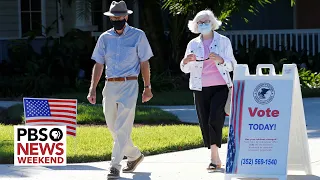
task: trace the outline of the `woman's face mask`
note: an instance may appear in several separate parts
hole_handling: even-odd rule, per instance
[[[202,24],[198,24],[198,30],[200,33],[205,35],[206,34],[210,33],[212,30],[211,23],[200,23]]]

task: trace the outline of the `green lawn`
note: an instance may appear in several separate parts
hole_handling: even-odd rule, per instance
[[[137,107],[135,121],[135,123],[142,124],[175,124],[180,123],[178,117],[172,114],[162,110],[158,108],[141,107]],[[105,124],[105,120],[102,109],[102,106],[98,105],[95,106],[82,104],[78,106],[78,120],[77,120],[79,124]]]
[[[180,91],[158,92],[153,92],[154,96],[150,101],[146,103],[142,103],[141,100],[141,92],[139,95],[137,105],[194,105],[193,94],[192,92],[187,90],[182,90],[184,91]],[[86,98],[87,94],[87,92],[76,92],[72,93],[67,93],[57,94],[50,97],[57,98],[66,98],[77,99],[79,103],[83,103],[88,104],[88,102]],[[313,97],[320,97],[320,89],[302,89],[302,94],[304,98]],[[98,92],[97,97],[97,104],[101,104],[102,102],[102,97],[101,92]]]
[[[178,117],[170,113],[164,111],[158,108],[144,107],[138,107],[136,110],[135,123],[140,124],[177,124],[181,123],[178,118]],[[101,105],[78,104],[78,108],[77,123],[80,124],[99,124],[97,125],[105,124],[105,119],[103,114],[103,110]],[[15,105],[6,110],[0,114],[0,123],[9,124],[18,124],[23,122],[23,105]]]
[[[139,94],[138,100],[137,104],[140,105],[193,105],[194,103],[193,99],[193,95],[191,91],[171,91],[169,92],[153,92],[154,97],[148,102],[146,103],[142,103],[141,94],[140,92]],[[70,93],[58,94],[51,97],[58,98],[66,98],[77,99],[79,103],[88,103],[88,100],[86,99],[87,95],[87,92],[78,92],[74,93]],[[102,97],[101,92],[97,92],[97,104],[101,104],[102,101]]]
[[[202,146],[202,139],[200,129],[198,126],[192,125],[170,125],[166,126],[142,126],[133,128],[132,137],[135,145],[146,155],[150,155],[183,150],[200,147]],[[97,161],[110,160],[112,145],[112,139],[109,132],[105,126],[95,126],[85,127],[81,126],[77,128],[77,138],[67,137],[67,153],[68,163],[83,162],[92,162]],[[4,164],[13,163],[13,126],[8,126],[0,125],[0,164]],[[224,128],[223,133],[223,142],[227,142],[227,136],[228,132],[227,128]]]
[[[137,104],[140,105],[194,105],[193,94],[191,91],[185,90],[183,91],[179,91],[159,92],[153,92],[154,96],[149,102],[145,103],[141,103],[141,92],[139,95]],[[53,96],[53,97],[58,98],[71,98],[78,99],[78,102],[83,103],[88,103],[87,98],[86,100],[87,93],[81,92],[76,92],[78,93],[74,93],[58,94]],[[302,89],[302,94],[304,98],[313,97],[320,97],[320,89]],[[98,93],[97,98],[97,103],[101,104],[102,100],[102,96],[101,93]]]

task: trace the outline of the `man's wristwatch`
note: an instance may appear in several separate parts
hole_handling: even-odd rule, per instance
[[[144,86],[144,88],[148,88],[151,89],[151,85],[146,85],[148,86]]]

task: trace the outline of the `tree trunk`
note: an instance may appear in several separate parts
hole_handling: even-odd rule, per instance
[[[152,71],[155,72],[163,72],[166,68],[169,59],[165,51],[166,47],[165,46],[165,40],[163,27],[161,21],[162,23],[161,14],[161,7],[159,3],[157,1],[153,0],[144,0],[140,2],[142,3],[143,1],[143,11],[141,11],[142,21],[141,19],[142,28],[145,32],[151,45],[153,52],[155,56],[152,59],[151,63]],[[166,57],[168,58],[163,58]]]

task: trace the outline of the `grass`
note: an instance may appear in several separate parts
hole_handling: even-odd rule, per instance
[[[153,92],[154,96],[150,101],[146,103],[142,103],[141,100],[141,93],[140,93],[138,98],[137,105],[168,105],[166,106],[173,105],[194,105],[193,94],[191,91],[187,90],[183,90],[181,91],[159,92]],[[67,93],[57,94],[50,97],[57,98],[68,98],[77,99],[79,103],[83,103],[88,104],[88,102],[86,98],[87,94],[87,92],[76,92],[72,93]],[[310,89],[302,88],[302,94],[303,98],[316,97],[320,97],[320,89]],[[101,104],[102,100],[102,95],[98,91],[97,98],[97,104]]]
[[[137,104],[140,105],[192,105],[194,104],[193,95],[191,91],[185,90],[184,91],[180,91],[160,92],[153,92],[154,97],[148,102],[146,103],[142,103],[141,100],[141,93],[139,93]],[[68,98],[77,99],[79,103],[88,103],[88,100],[86,99],[87,95],[87,92],[78,92],[74,93],[70,93],[58,94],[51,97],[58,98]],[[102,97],[101,92],[97,92],[97,103],[101,105],[102,99]]]
[[[200,147],[202,147],[202,139],[200,129],[197,125],[169,125],[167,126],[142,126],[133,128],[132,137],[134,144],[146,155],[150,155],[171,152],[190,149]],[[67,137],[67,159],[68,163],[85,162],[92,162],[110,160],[112,145],[112,138],[106,127],[102,126],[97,126],[83,127],[77,127],[77,138]],[[0,125],[0,164],[12,164],[14,152],[13,151],[13,140],[14,136],[13,131],[13,126]],[[228,128],[223,128],[223,143],[227,142]]]
[[[164,111],[158,108],[141,107],[137,107],[135,121],[135,123],[142,124],[175,124],[180,122],[178,118],[174,115],[170,113]],[[105,120],[102,109],[102,106],[94,106],[81,104],[78,108],[78,120],[77,120],[79,124],[105,124]]]
[[[164,111],[158,108],[144,107],[138,107],[136,110],[135,123],[140,124],[179,124],[180,122],[177,116],[170,113]],[[103,110],[101,105],[96,105],[78,104],[78,108],[77,123],[80,124],[99,124],[97,125],[105,124],[105,118],[103,114]],[[0,123],[9,124],[18,124],[23,122],[23,105],[15,105],[5,110],[0,113]]]
[[[158,92],[153,92],[154,96],[149,102],[142,104],[141,101],[141,92],[139,95],[137,104],[140,105],[190,105],[194,105],[193,94],[190,90],[184,90],[182,91]],[[87,94],[86,93],[76,92],[78,93],[74,93],[58,94],[52,97],[59,98],[71,98],[78,99],[78,102],[83,103],[88,103],[87,99],[86,98]],[[302,94],[303,98],[316,97],[320,97],[320,89],[306,89],[302,88]],[[97,103],[101,103],[102,101],[102,95],[98,92],[97,99]]]
[[[3,109],[0,113],[0,123],[9,124],[18,124],[22,122],[23,114],[23,106],[21,105],[16,105],[12,106],[7,109]]]

